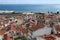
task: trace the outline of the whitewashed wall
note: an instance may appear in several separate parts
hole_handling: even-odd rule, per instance
[[[1,34],[0,36],[0,40],[3,40],[3,38]]]
[[[34,31],[32,36],[33,38],[40,35],[49,34],[51,33],[51,29],[53,29],[49,27],[46,27],[39,29],[35,31]]]

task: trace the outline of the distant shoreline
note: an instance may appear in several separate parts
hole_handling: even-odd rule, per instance
[[[53,12],[52,11],[50,12],[49,11],[45,12],[38,12],[34,11],[36,12],[30,11],[19,11],[7,10],[0,10],[0,12],[4,13],[5,11],[5,13],[8,12],[12,13],[15,12],[22,12],[22,13],[26,12],[29,13],[27,12],[34,13],[49,13],[47,12],[51,13],[51,12],[53,13],[57,13],[55,12]],[[60,12],[60,11],[56,11],[59,12]]]
[[[54,14],[52,13],[54,12],[25,12],[17,11],[13,11],[3,10],[5,11],[0,10],[0,14],[29,14],[27,13],[34,14],[42,14],[40,13],[47,14]],[[58,11],[57,12],[53,13],[56,14],[60,12]]]

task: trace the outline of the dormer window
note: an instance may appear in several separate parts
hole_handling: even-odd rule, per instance
[[[19,21],[14,21],[17,23]]]
[[[9,20],[12,21],[12,19]]]

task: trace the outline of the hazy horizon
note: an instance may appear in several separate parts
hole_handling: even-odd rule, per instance
[[[0,4],[60,4],[60,0],[0,0]]]

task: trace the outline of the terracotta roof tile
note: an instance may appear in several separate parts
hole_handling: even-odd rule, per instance
[[[56,25],[55,27],[58,33],[59,31],[60,33],[60,25]]]
[[[33,30],[37,30],[37,29],[45,27],[44,26],[44,24],[42,23],[38,23],[37,25],[33,25],[31,29]]]

